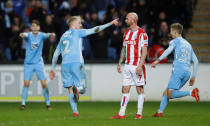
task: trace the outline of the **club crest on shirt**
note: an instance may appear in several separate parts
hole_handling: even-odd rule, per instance
[[[37,42],[32,42],[31,45],[32,50],[33,49],[37,49],[39,45],[39,43]]]

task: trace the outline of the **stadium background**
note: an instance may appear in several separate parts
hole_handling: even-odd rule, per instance
[[[209,83],[210,59],[210,0],[115,0],[1,0],[0,3],[0,102],[0,125],[49,125],[58,125],[51,120],[61,121],[68,122],[68,115],[57,111],[66,111],[65,107],[70,111],[69,107],[63,103],[54,103],[56,113],[50,113],[56,118],[50,118],[47,113],[42,108],[40,114],[38,111],[39,103],[29,103],[32,108],[23,113],[17,110],[19,104],[23,82],[23,63],[25,54],[26,42],[18,37],[19,32],[30,31],[30,22],[34,19],[40,20],[41,26],[41,30],[45,32],[55,32],[57,36],[55,41],[47,40],[44,45],[43,52],[43,57],[46,64],[46,76],[49,73],[53,53],[61,35],[68,29],[66,22],[72,15],[81,15],[84,19],[83,24],[84,28],[90,28],[108,22],[119,16],[121,23],[119,27],[112,27],[100,33],[87,37],[83,39],[83,55],[85,59],[88,81],[88,90],[86,94],[81,97],[81,101],[89,101],[81,103],[81,111],[87,112],[92,111],[99,106],[107,107],[104,112],[104,117],[99,114],[102,110],[98,109],[100,111],[91,114],[98,117],[99,122],[95,122],[95,118],[90,117],[90,123],[82,116],[83,123],[81,124],[71,118],[74,124],[81,125],[85,124],[90,125],[137,125],[138,123],[129,120],[126,122],[112,122],[104,121],[102,118],[108,118],[110,110],[117,112],[121,94],[122,76],[116,72],[116,67],[119,57],[120,50],[122,46],[122,37],[126,27],[124,21],[127,12],[134,11],[139,15],[139,24],[147,33],[149,37],[149,45],[147,61],[147,85],[145,89],[146,98],[145,109],[145,119],[142,124],[153,125],[159,124],[170,125],[166,122],[162,123],[156,120],[151,121],[150,117],[160,104],[147,101],[160,101],[163,91],[167,85],[172,67],[172,63],[173,56],[171,55],[163,61],[164,64],[158,65],[156,69],[150,69],[150,63],[160,55],[168,47],[168,43],[171,39],[169,32],[169,25],[175,22],[183,24],[185,29],[183,35],[191,43],[196,54],[200,62],[195,86],[189,88],[187,83],[183,90],[192,89],[197,86],[200,90],[201,98],[201,104],[194,104],[194,99],[188,97],[175,100],[170,110],[175,116],[170,115],[166,115],[173,124],[172,125],[210,125],[208,120],[209,116],[210,87]],[[51,97],[52,101],[67,101],[67,92],[62,88],[62,84],[60,80],[60,75],[59,73],[54,81],[47,80],[49,85]],[[40,84],[34,76],[29,93],[29,101],[43,101]],[[41,115],[42,112],[44,118],[49,117],[49,120],[43,120],[40,122],[29,117],[29,123],[21,122],[20,120],[27,117],[31,114],[33,118],[38,119],[36,114]],[[130,110],[134,111],[137,97],[134,87],[131,91],[131,101],[135,101],[129,104]],[[197,116],[189,121],[184,114],[185,110],[191,111],[187,114],[192,117]],[[186,103],[180,103],[175,101],[189,101]],[[182,112],[177,112],[176,107],[180,108]],[[57,116],[61,114],[65,114],[62,118]],[[8,113],[7,109],[10,113],[14,113],[15,117]],[[59,64],[56,71],[60,71]],[[94,101],[107,101],[99,103]],[[35,113],[30,112],[34,109]],[[156,106],[154,110],[152,105]],[[85,105],[89,107],[84,109]],[[21,116],[24,118],[15,118]],[[183,115],[178,118],[179,114]],[[179,107],[183,105],[183,108]],[[136,113],[130,113],[129,115]]]

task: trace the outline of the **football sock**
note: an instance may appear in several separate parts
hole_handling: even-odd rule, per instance
[[[160,104],[160,110],[159,108],[158,113],[163,113],[163,112],[165,109],[169,101],[169,97],[168,99],[167,95],[164,95]]]
[[[138,98],[137,109],[137,114],[143,115],[142,114],[143,108],[145,97],[145,95],[144,94],[140,94],[139,96],[138,94]]]
[[[129,100],[130,94],[129,93],[125,94],[123,92],[121,99],[121,107],[119,113],[120,116],[124,116],[125,114],[126,107]]]
[[[74,100],[73,97],[74,99],[74,94],[73,93],[69,93],[69,102],[71,106],[72,110],[74,113],[78,113],[77,106],[77,102],[76,104]]]
[[[27,98],[28,94],[28,87],[24,86],[23,85],[22,94],[22,105],[25,105],[26,103]]]
[[[45,99],[46,105],[50,105],[49,93],[48,88],[43,88],[43,95]]]
[[[186,96],[190,96],[191,94],[191,92],[189,91],[183,91],[176,90],[172,91],[172,98],[178,98]]]

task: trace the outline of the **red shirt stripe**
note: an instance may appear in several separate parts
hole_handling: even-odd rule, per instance
[[[127,55],[126,60],[127,58],[127,64],[131,63],[130,62],[130,44],[128,44],[127,47]],[[133,33],[132,30],[129,35],[128,41],[130,41],[132,37]]]
[[[141,32],[140,31],[140,27],[138,30],[137,36],[135,42],[136,40],[136,45],[134,47],[134,60],[133,65],[135,65],[136,66],[138,61],[139,55],[139,37]]]

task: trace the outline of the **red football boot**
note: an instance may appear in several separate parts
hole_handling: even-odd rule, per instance
[[[124,116],[120,116],[118,113],[117,115],[109,118],[110,119],[125,119],[126,118],[124,114]]]
[[[135,119],[142,119],[142,115],[138,114],[137,113]]]
[[[74,117],[79,117],[79,114],[75,112],[73,114]]]
[[[153,117],[162,117],[163,116],[162,113],[158,113],[158,112],[154,114]]]
[[[194,88],[192,91],[192,97],[194,97],[198,103],[199,99],[200,100],[199,96],[199,92],[198,88]]]

